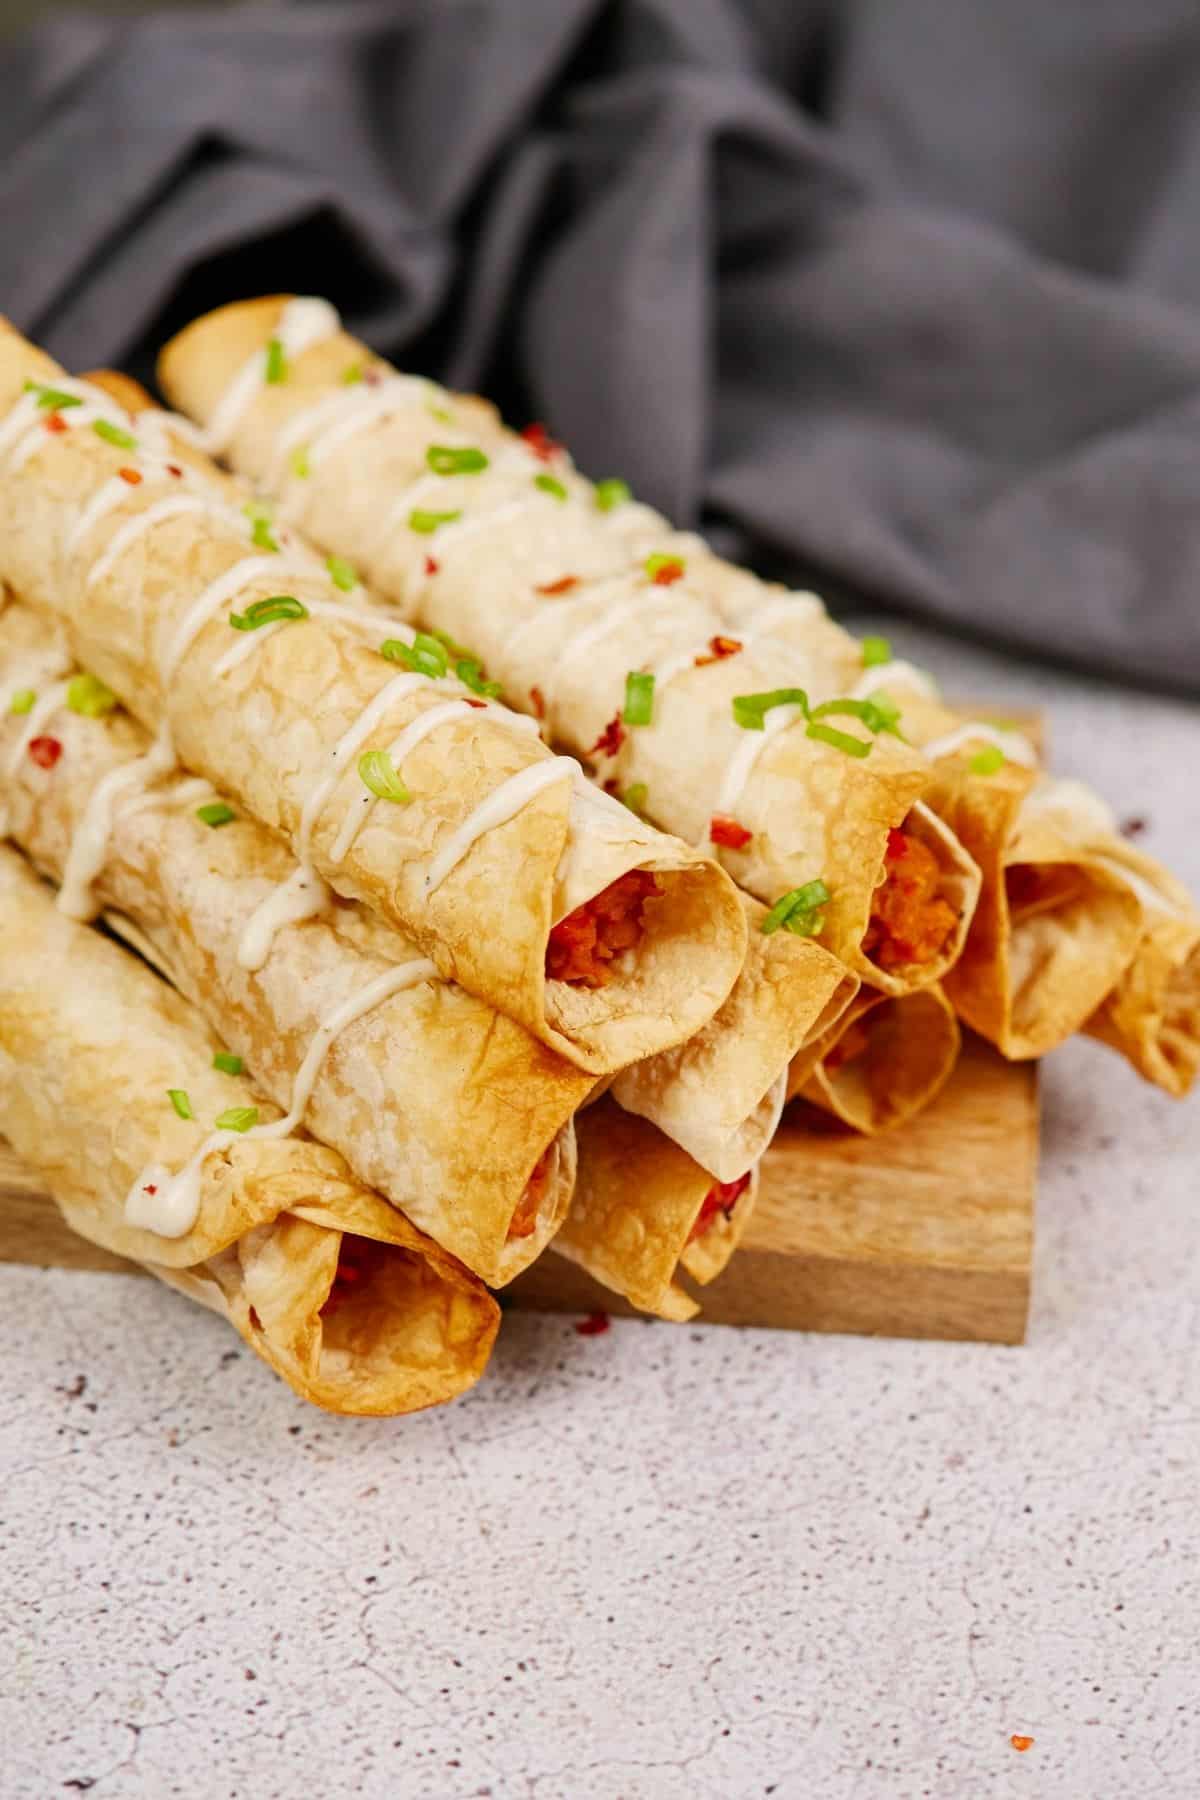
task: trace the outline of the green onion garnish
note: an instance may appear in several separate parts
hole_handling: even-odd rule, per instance
[[[461,517],[461,510],[441,512],[415,509],[409,515],[409,528],[415,532],[428,535],[436,531],[440,526],[454,522]]]
[[[190,1120],[194,1118],[194,1114],[189,1096],[185,1090],[173,1088],[167,1090],[168,1097],[177,1115],[184,1120]]]
[[[643,565],[647,575],[654,580],[666,571],[677,570],[682,576],[686,565],[681,557],[665,553],[654,553],[646,557]]]
[[[129,451],[136,450],[138,446],[136,436],[103,418],[92,422],[93,432],[104,441],[116,447]]]
[[[453,416],[450,411],[433,399],[428,399],[426,403],[428,412],[441,423],[453,424]]]
[[[900,736],[899,726],[901,715],[900,708],[892,696],[881,688],[872,695],[872,703],[880,721],[873,729]]]
[[[11,697],[9,705],[9,712],[13,715],[21,715],[28,714],[32,709],[36,700],[36,693],[34,689],[27,688],[16,690]]]
[[[861,646],[863,667],[868,668],[884,665],[892,660],[892,651],[889,639],[882,636],[868,636],[863,639]]]
[[[256,547],[265,551],[279,553],[279,545],[272,534],[270,525],[266,519],[259,518],[254,521],[252,529],[251,540]]]
[[[991,745],[982,749],[970,758],[968,768],[972,774],[980,776],[989,776],[997,772],[1006,762],[1004,752],[997,746]]]
[[[823,703],[812,710],[810,716],[813,721],[832,714],[857,717],[874,733],[886,731],[898,736],[896,728],[900,716],[899,709],[889,696],[881,694],[871,699],[863,700],[848,698],[839,698]]]
[[[293,451],[289,460],[289,464],[292,474],[299,479],[307,479],[312,474],[307,446],[302,445]]]
[[[400,778],[387,752],[383,750],[367,751],[360,757],[357,765],[360,777],[366,787],[379,798],[399,804],[408,803],[412,797]]]
[[[81,398],[51,386],[28,380],[24,383],[25,391],[36,393],[38,397],[38,408],[47,410],[60,411],[68,408],[80,406],[82,402]]]
[[[596,508],[603,512],[609,512],[632,498],[630,486],[621,478],[609,478],[600,481],[596,486],[594,496]]]
[[[380,654],[388,661],[398,663],[411,670],[437,680],[447,674],[448,660],[446,649],[438,640],[429,634],[418,632],[411,643],[396,639],[388,639],[380,646]]]
[[[744,729],[764,730],[765,726],[765,716],[768,711],[783,705],[798,705],[807,718],[809,708],[808,697],[805,691],[799,688],[783,688],[759,694],[735,696],[732,702],[733,717],[736,723]]]
[[[546,473],[539,473],[534,478],[534,486],[563,503],[568,499],[568,492],[564,483],[553,475]]]
[[[249,1106],[232,1107],[221,1113],[215,1121],[215,1128],[219,1130],[229,1130],[240,1133],[244,1133],[254,1127],[258,1122],[259,1112],[257,1107]]]
[[[345,559],[335,554],[328,557],[326,566],[331,579],[338,589],[348,592],[358,585],[358,577],[354,566]]]
[[[446,446],[432,445],[426,451],[426,462],[431,471],[437,475],[448,476],[481,472],[489,466],[489,459],[483,451],[474,447],[459,448]]]
[[[823,742],[855,758],[864,758],[868,756],[872,747],[871,742],[840,731],[821,722],[811,722],[807,728],[806,734],[809,738]]]
[[[67,704],[70,710],[87,717],[101,717],[117,705],[117,697],[100,679],[91,674],[83,673],[72,678],[67,688]]]
[[[343,385],[354,385],[362,382],[364,378],[364,372],[362,362],[356,362],[347,366],[340,377]]]
[[[455,664],[455,673],[460,682],[476,694],[485,698],[498,698],[503,691],[500,682],[484,680],[482,666],[476,657],[464,657]]]
[[[266,346],[264,379],[267,384],[276,385],[283,383],[287,379],[288,367],[283,344],[279,338],[273,337]]]
[[[768,912],[761,925],[762,934],[770,935],[782,927],[799,936],[815,936],[821,929],[825,920],[819,909],[831,899],[830,891],[822,880],[816,879],[783,895]]]
[[[243,1059],[239,1056],[219,1050],[214,1054],[213,1065],[215,1069],[233,1076],[240,1075],[243,1071]]]
[[[225,802],[217,801],[205,804],[196,809],[196,817],[207,826],[215,829],[234,821],[237,817],[235,811]]]
[[[626,724],[638,726],[651,724],[653,714],[655,679],[654,674],[632,671],[626,675],[624,706],[621,717]]]
[[[638,782],[633,784],[623,793],[618,796],[622,804],[639,817],[644,817],[648,798],[648,788],[646,782]]]
[[[261,599],[252,603],[243,614],[231,613],[228,621],[235,630],[252,631],[279,620],[302,620],[309,616],[307,607],[297,598],[291,595],[282,594]]]
[[[428,634],[436,639],[447,651],[453,657],[473,657],[473,653],[469,648],[458,643],[447,633],[441,630],[434,630]]]

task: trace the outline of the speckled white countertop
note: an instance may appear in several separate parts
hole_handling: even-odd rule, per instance
[[[0,1269],[0,1795],[19,1800],[87,1792],[95,1800],[566,1796],[658,1800],[777,1795],[785,1800],[1185,1797],[1200,1793],[1200,1421],[1200,1097],[1180,1107],[1145,1089],[1107,1051],[1080,1042],[1048,1062],[1034,1307],[1026,1348],[847,1340],[629,1323],[585,1339],[564,1319],[509,1315],[485,1383],[451,1410],[392,1423],[330,1420],[305,1409],[217,1321],[155,1285],[109,1276]],[[897,647],[938,669],[950,689],[1051,706],[1057,767],[1091,778],[1200,892],[1200,718],[1193,708],[1041,673],[895,629]]]

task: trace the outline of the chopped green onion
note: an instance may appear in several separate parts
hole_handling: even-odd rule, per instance
[[[454,522],[461,517],[461,510],[440,512],[418,509],[414,509],[409,516],[409,528],[414,532],[427,535],[436,531],[440,526]]]
[[[299,479],[307,479],[312,474],[307,445],[302,445],[293,451],[289,460],[289,464],[292,474]]]
[[[83,403],[80,398],[65,391],[45,384],[41,384],[28,379],[25,383],[25,391],[37,393],[39,409],[58,411],[79,406]]]
[[[455,671],[457,678],[474,693],[485,698],[498,698],[503,691],[500,682],[484,680],[482,667],[477,658],[465,657],[456,662]]]
[[[632,499],[630,486],[621,478],[608,478],[600,481],[596,486],[594,498],[596,507],[603,512],[609,512]]]
[[[331,579],[339,590],[348,592],[358,585],[358,575],[353,565],[345,559],[335,554],[328,557],[326,566]]]
[[[807,718],[809,705],[807,693],[801,688],[782,688],[759,694],[735,696],[732,702],[732,709],[735,722],[744,729],[764,730],[766,713],[781,705],[798,705]]]
[[[432,445],[426,451],[426,462],[431,471],[437,475],[448,476],[481,472],[489,466],[489,459],[483,451],[474,447],[455,447]]]
[[[882,636],[866,636],[861,643],[863,667],[868,668],[881,666],[892,661],[892,650],[890,640]]]
[[[16,690],[11,697],[9,705],[9,712],[13,715],[21,715],[28,714],[32,709],[36,700],[36,693],[34,689],[27,688]]]
[[[902,711],[892,696],[881,688],[872,695],[872,702],[880,721],[875,729],[900,737],[899,726]]]
[[[259,1108],[251,1106],[241,1106],[227,1109],[218,1116],[214,1123],[216,1129],[244,1133],[258,1124]]]
[[[648,798],[648,788],[646,782],[638,782],[633,784],[623,793],[618,796],[622,804],[639,817],[644,817]]]
[[[87,717],[101,717],[117,705],[117,697],[100,678],[84,672],[72,678],[67,687],[67,704],[70,710]]]
[[[297,598],[290,595],[282,594],[261,599],[252,603],[243,614],[231,613],[228,621],[235,630],[252,631],[279,620],[300,620],[309,617],[308,608]]]
[[[997,772],[1006,762],[1005,754],[998,746],[989,745],[972,756],[969,761],[968,768],[972,774],[980,776],[989,776]]]
[[[190,1120],[194,1118],[194,1114],[189,1096],[185,1090],[173,1088],[167,1090],[168,1097],[177,1115],[184,1120]]]
[[[270,525],[266,519],[260,518],[254,521],[251,536],[251,541],[257,548],[270,552],[278,553],[280,546],[272,534]]]
[[[812,710],[810,717],[814,720],[833,714],[857,717],[874,733],[886,731],[898,736],[897,727],[901,712],[889,695],[881,693],[870,699],[838,698],[821,704]]]
[[[409,802],[412,797],[400,778],[387,752],[383,750],[367,751],[360,757],[357,765],[360,777],[366,787],[379,798],[400,804]]]
[[[635,726],[651,724],[653,714],[655,679],[654,674],[632,671],[626,676],[624,705],[622,715],[624,723]]]
[[[426,633],[418,632],[411,643],[397,639],[388,639],[380,646],[380,654],[388,661],[398,663],[411,670],[437,680],[447,674],[448,660],[445,648],[437,639]]]
[[[677,569],[681,575],[684,571],[686,565],[681,557],[665,553],[653,553],[646,558],[643,565],[647,575],[653,580],[665,571],[672,569]]]
[[[205,804],[196,809],[196,817],[209,827],[215,829],[234,821],[238,816],[226,802],[217,801]]]
[[[806,735],[810,738],[825,743],[855,758],[866,758],[872,749],[872,743],[819,722],[812,722],[808,725]]]
[[[99,419],[92,422],[93,432],[103,440],[116,447],[130,451],[138,449],[137,438],[129,432],[105,419]]]
[[[233,1076],[241,1075],[244,1067],[243,1059],[239,1056],[219,1050],[213,1057],[213,1065],[215,1069]]]
[[[764,935],[770,935],[782,927],[799,936],[814,936],[821,930],[824,921],[819,909],[831,899],[830,891],[822,880],[816,879],[788,892],[777,901],[762,921],[761,929]]]
[[[264,379],[267,384],[276,385],[283,383],[287,378],[288,366],[283,343],[278,337],[272,337],[266,346]]]
[[[534,478],[534,485],[540,490],[550,495],[559,501],[564,503],[568,498],[568,491],[564,483],[553,475],[544,472],[537,474]]]
[[[427,411],[441,423],[454,424],[453,416],[449,410],[440,404],[435,399],[431,398],[426,401]]]
[[[354,385],[362,382],[365,377],[362,362],[354,362],[347,366],[341,377],[342,385]]]
[[[451,657],[472,657],[473,653],[469,648],[458,643],[447,633],[441,630],[433,630],[428,634],[444,647]]]

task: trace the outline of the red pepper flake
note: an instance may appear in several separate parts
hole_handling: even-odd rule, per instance
[[[144,1184],[143,1191],[147,1194],[152,1196],[156,1194],[158,1189],[156,1184]]]
[[[544,695],[539,687],[535,686],[529,690],[531,705],[535,716],[540,720],[544,720],[546,713]]]
[[[535,586],[535,591],[545,596],[559,596],[569,592],[579,585],[580,577],[573,575],[565,575],[552,582]]]
[[[169,474],[176,478],[182,478],[184,472],[181,466],[174,463],[170,463],[166,465]]]
[[[625,740],[626,734],[619,711],[605,727],[588,754],[609,757],[616,756]]]
[[[119,477],[132,486],[139,485],[143,479],[141,472],[134,468],[128,467],[123,467],[118,470]]]
[[[742,642],[734,638],[717,635],[710,639],[708,653],[699,655],[695,658],[695,667],[705,666],[740,653],[744,647]]]
[[[45,429],[49,432],[54,434],[65,433],[69,428],[66,420],[57,412],[50,412],[43,421]]]
[[[710,824],[710,840],[716,845],[731,849],[742,849],[749,843],[753,833],[728,815],[713,815]]]
[[[685,566],[681,560],[673,558],[665,558],[655,569],[651,579],[653,584],[663,586],[669,586],[682,579],[685,573]]]
[[[588,1337],[602,1335],[610,1329],[611,1322],[608,1315],[601,1310],[588,1315],[576,1323],[575,1330],[578,1335]]]
[[[1032,1748],[1036,1740],[1031,1736],[1013,1734],[1010,1738],[1011,1747],[1022,1754]]]
[[[48,770],[54,767],[62,754],[63,746],[60,740],[51,736],[38,736],[31,740],[28,746],[28,753],[34,762],[43,769]]]
[[[539,460],[549,464],[562,449],[562,445],[550,436],[545,425],[538,421],[525,426],[520,435]]]
[[[466,698],[465,703],[470,707],[478,709],[486,709],[486,702],[480,699]]]
[[[908,843],[905,833],[901,830],[893,828],[889,830],[885,861],[897,861],[903,859],[908,853]]]
[[[716,1183],[706,1195],[689,1234],[688,1243],[695,1241],[706,1233],[719,1215],[723,1215],[726,1221],[730,1220],[738,1200],[750,1185],[751,1175],[747,1173],[735,1181],[723,1184]]]
[[[427,576],[431,576],[439,572],[440,564],[431,556],[426,555],[424,563],[424,571]]]

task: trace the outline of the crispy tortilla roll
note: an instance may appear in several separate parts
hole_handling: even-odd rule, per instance
[[[127,952],[56,910],[52,895],[15,851],[0,848],[0,1132],[45,1180],[73,1229],[112,1251],[134,1259],[225,1315],[253,1349],[302,1396],[331,1410],[367,1414],[402,1413],[448,1400],[474,1384],[485,1366],[498,1326],[498,1308],[481,1284],[379,1197],[353,1179],[338,1153],[305,1138],[258,1136],[255,1121],[271,1112],[247,1083],[213,1067],[219,1047],[191,1006]]]
[[[824,1036],[794,1060],[788,1082],[788,1098],[802,1097],[867,1136],[905,1124],[933,1100],[953,1072],[961,1047],[961,1035],[953,1009],[940,987],[898,996],[884,996],[865,989]]]
[[[614,483],[592,488],[544,432],[506,433],[491,409],[390,371],[341,330],[334,312],[321,301],[274,298],[226,307],[191,324],[163,353],[159,375],[170,398],[206,427],[209,445],[280,500],[281,515],[302,525],[322,546],[350,557],[412,620],[474,647],[513,705],[535,714],[555,740],[590,762],[599,780],[664,827],[718,855],[738,882],[770,907],[780,904],[860,977],[891,993],[937,982],[961,950],[978,889],[978,872],[948,831],[913,811],[929,783],[928,760],[899,737],[886,710],[835,689],[809,693],[780,659],[777,643],[725,637],[720,612],[689,580],[687,558],[650,552],[636,560],[614,520],[621,512]],[[903,906],[890,903],[889,831],[910,831],[927,870]]]
[[[779,932],[765,936],[760,929],[765,908],[743,895],[749,928],[749,949],[741,978],[714,1020],[684,1046],[628,1068],[615,1077],[611,1090],[622,1107],[653,1122],[721,1183],[733,1183],[757,1164],[774,1136],[787,1095],[789,1068],[808,1043],[823,1038],[854,998],[859,984],[836,959],[810,940]]]
[[[677,1279],[681,1271],[703,1284],[711,1281],[723,1270],[742,1236],[757,1195],[758,1169],[723,1185],[645,1120],[626,1113],[608,1095],[578,1116],[579,1174],[568,1218],[553,1247],[642,1310],[679,1322],[693,1317],[700,1308]]]
[[[200,1008],[268,1094],[344,1155],[352,1170],[491,1285],[502,1285],[535,1259],[564,1219],[573,1183],[575,1156],[571,1117],[595,1079],[562,1060],[486,1003],[441,980],[412,943],[357,906],[330,906],[314,917],[285,918],[269,939],[262,928],[297,867],[286,848],[254,820],[236,818],[204,782],[170,775],[145,784],[147,736],[125,713],[108,707],[88,717],[63,701],[38,713],[37,736],[28,731],[32,709],[70,669],[55,629],[24,607],[0,609],[0,817],[37,866],[63,885],[59,906],[78,918],[114,908],[116,929],[136,928],[136,945]],[[73,697],[96,704],[96,692],[76,679]]]
[[[181,461],[144,416],[137,426],[108,394],[68,378],[9,327],[0,332],[0,574],[32,605],[64,620],[73,656],[112,688],[159,743],[290,843],[301,864],[408,933],[444,975],[486,1000],[584,1069],[603,1073],[682,1041],[707,1022],[730,992],[744,958],[745,928],[735,889],[717,865],[587,786],[571,759],[551,756],[530,722],[496,704],[475,658],[426,638],[368,603],[347,563],[332,558],[329,570],[254,505],[245,516]]]

